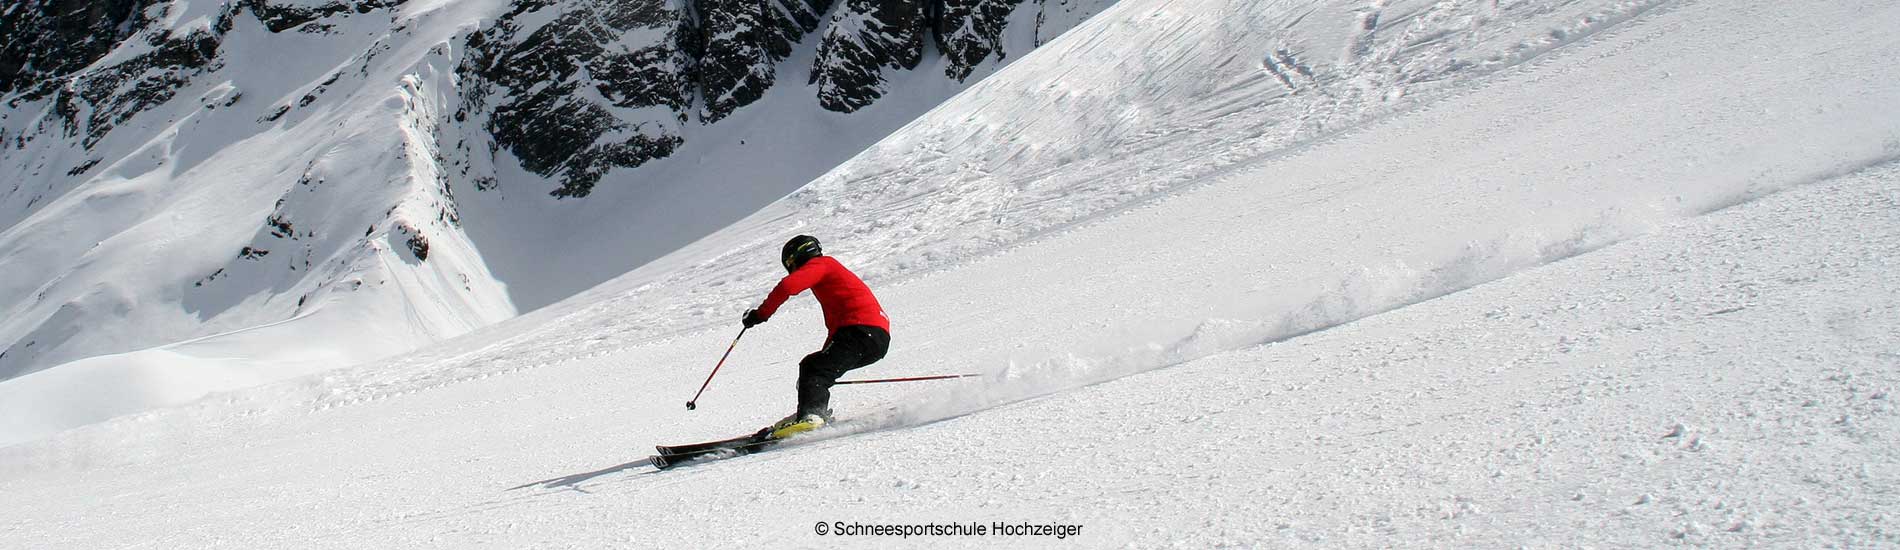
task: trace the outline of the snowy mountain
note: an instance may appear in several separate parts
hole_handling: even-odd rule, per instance
[[[468,332],[571,295],[700,237],[788,193],[960,89],[1094,13],[1108,3],[1029,0],[940,12],[936,3],[584,1],[440,2],[304,0],[73,2],[38,0],[7,4],[0,58],[0,171],[0,312],[0,381],[45,371],[77,399],[100,380],[132,380],[114,410],[122,412],[371,360]],[[917,17],[871,25],[899,6]],[[879,46],[887,36],[905,36],[901,48]]]
[[[0,448],[0,497],[28,505],[0,510],[0,534],[29,547],[512,547],[1059,546],[1114,547],[1893,546],[1895,387],[1900,385],[1900,77],[1893,2],[1619,0],[1298,2],[1123,0],[961,92],[811,182],[622,274],[550,305],[399,356],[97,423],[120,397],[59,391],[89,382],[62,367],[0,383],[0,431],[19,443]],[[893,322],[891,355],[851,378],[976,372],[982,379],[837,388],[837,426],[759,454],[654,471],[647,448],[744,434],[789,411],[797,360],[823,340],[816,305],[802,297],[744,337],[693,412],[681,408],[737,331],[736,320],[778,279],[777,246],[792,234],[812,233],[876,290]],[[1072,535],[897,536],[835,533],[861,525],[969,524],[1076,526]],[[473,242],[510,232],[473,222],[505,201],[463,201],[458,211]],[[742,108],[709,128],[778,129]],[[761,164],[709,162],[724,174],[779,168],[776,156]],[[483,265],[530,269],[481,250]],[[691,136],[657,171],[707,139]],[[601,183],[580,204],[622,192]],[[491,197],[546,197],[507,186]],[[890,108],[892,94],[847,117]],[[45,423],[16,411],[62,411]]]

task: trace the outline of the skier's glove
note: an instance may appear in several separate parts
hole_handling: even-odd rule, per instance
[[[751,309],[746,311],[742,319],[742,323],[745,328],[750,328],[762,323],[766,322],[767,319],[759,315],[757,309]]]

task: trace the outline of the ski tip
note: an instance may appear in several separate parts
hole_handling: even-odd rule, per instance
[[[650,463],[659,470],[664,470],[673,465],[669,461],[664,455],[655,455],[650,457]]]

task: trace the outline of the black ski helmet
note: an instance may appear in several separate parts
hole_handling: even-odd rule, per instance
[[[789,240],[782,249],[781,262],[788,272],[794,271],[810,259],[824,254],[818,240],[814,237],[807,235],[799,235]]]

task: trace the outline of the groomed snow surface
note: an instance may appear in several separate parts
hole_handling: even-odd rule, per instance
[[[1078,63],[1101,33],[1151,20],[1218,36],[1206,22],[1252,3],[1126,0],[794,195],[729,228],[579,297],[391,362],[214,397],[0,449],[0,497],[0,538],[25,548],[198,547],[833,547],[951,546],[1534,547],[1879,547],[1899,545],[1900,465],[1893,391],[1900,386],[1900,96],[1899,7],[1887,1],[1555,3],[1542,13],[1616,15],[1428,102],[1279,151],[1229,157],[1220,169],[982,251],[970,222],[1047,206],[998,208],[957,188],[988,180],[1001,195],[1024,178],[985,172],[917,191],[917,204],[843,192],[851,178],[924,178],[952,163],[892,161],[997,108],[982,95],[1071,66],[1076,89],[1116,85],[1114,67]],[[984,380],[837,388],[838,429],[766,453],[655,471],[644,462],[651,446],[738,435],[789,412],[796,360],[823,336],[808,298],[746,336],[695,412],[681,407],[736,331],[736,296],[762,296],[777,244],[794,232],[816,232],[839,259],[867,273],[894,319],[893,353],[860,377],[981,371]],[[1195,148],[1143,147],[1113,130],[1073,138],[1068,154],[1091,170],[1154,173],[1263,138],[1216,114],[1164,141],[1197,140]],[[1081,525],[1077,536],[897,537],[818,535],[814,524],[974,523]],[[1209,41],[1139,45],[1195,64],[1263,44]],[[700,331],[653,324],[696,308],[734,316]],[[1030,135],[1063,113],[1040,104],[1019,119]],[[987,158],[996,142],[937,149],[946,158]],[[953,253],[921,259],[903,243],[935,238]]]

